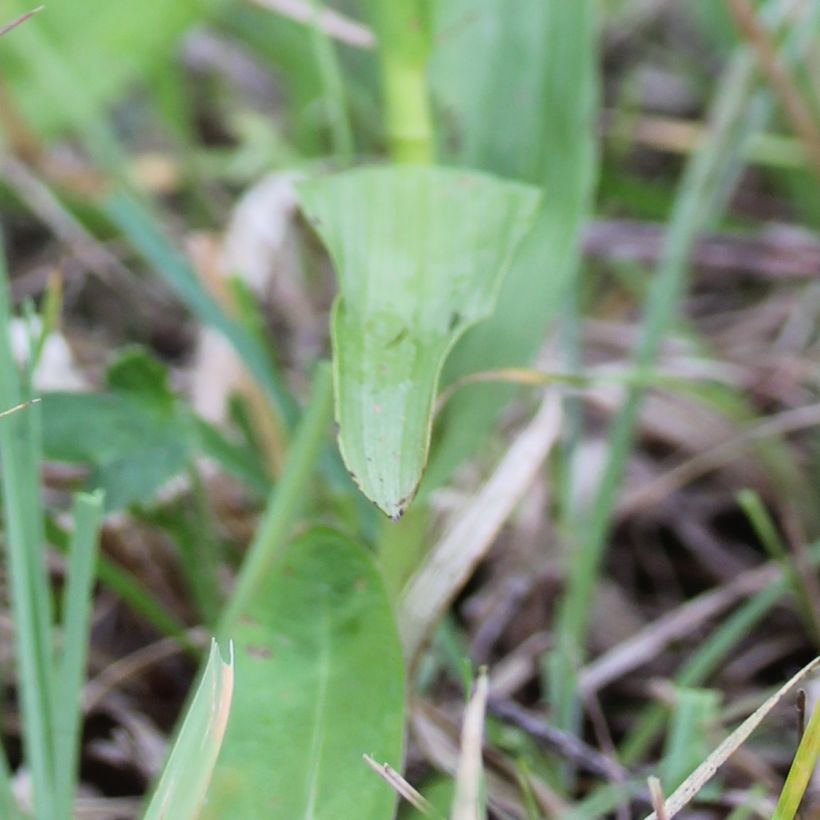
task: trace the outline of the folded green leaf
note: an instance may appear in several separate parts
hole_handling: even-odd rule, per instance
[[[334,373],[340,449],[346,464],[364,493],[392,518],[400,517],[415,493],[427,459],[434,399],[441,368],[450,349],[467,328],[491,314],[502,278],[514,250],[527,231],[540,197],[534,188],[481,174],[441,168],[408,167],[358,170],[304,184],[299,191],[303,209],[328,248],[337,269],[340,289],[333,316]]]
[[[186,714],[180,730],[153,796],[144,816],[144,820],[195,820],[199,817],[213,769],[222,743],[231,708],[234,680],[233,661],[223,662],[215,640],[211,646],[210,654],[196,693]]]
[[[233,631],[236,650],[236,689],[230,722],[209,794],[203,818],[286,818],[387,820],[393,817],[395,796],[391,789],[371,772],[361,757],[366,753],[399,769],[403,755],[404,675],[397,629],[382,578],[367,552],[344,536],[324,529],[311,531],[291,545]]]

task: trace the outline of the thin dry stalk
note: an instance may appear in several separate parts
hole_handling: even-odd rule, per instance
[[[712,778],[734,752],[743,744],[771,711],[794,689],[820,667],[820,656],[801,670],[768,699],[748,718],[719,745],[673,793],[664,803],[664,810],[670,820],[684,808]],[[644,820],[660,820],[660,816],[654,811]]]
[[[778,579],[783,571],[777,566],[769,564],[743,573],[732,582],[715,590],[703,594],[661,617],[627,640],[609,650],[587,665],[581,673],[580,680],[581,689],[587,695],[595,692],[658,656],[670,643],[690,635],[706,621],[716,617],[739,601],[763,589]]]
[[[429,816],[433,810],[433,806],[407,781],[394,769],[387,763],[380,764],[368,754],[364,754],[363,759],[372,770],[376,773],[402,798],[423,814]]]
[[[630,777],[630,772],[614,760],[573,735],[554,727],[542,717],[520,706],[515,701],[492,698],[489,703],[489,713],[527,733],[536,743],[560,757],[584,770],[613,781],[624,781]]]
[[[89,713],[98,707],[110,693],[155,664],[186,651],[186,644],[177,637],[167,637],[147,645],[110,664],[97,676],[86,684],[83,703],[84,712]],[[195,646],[207,646],[206,631],[196,628],[188,631],[185,639]]]
[[[492,545],[501,527],[529,487],[560,434],[562,412],[559,394],[551,391],[545,398],[536,416],[511,446],[493,474],[452,527],[434,547],[424,564],[408,584],[400,603],[399,622],[406,659],[413,660],[432,629]]]
[[[456,786],[451,816],[451,820],[480,820],[482,813],[481,789],[483,777],[483,737],[488,689],[488,679],[486,669],[481,669],[474,692],[466,708],[461,738],[461,752],[456,777]]]
[[[316,25],[328,36],[347,45],[366,50],[374,48],[376,43],[375,35],[368,27],[332,9],[314,10],[313,3],[308,0],[251,0],[256,4],[297,22],[307,25]]]
[[[665,809],[665,799],[662,785],[659,779],[654,776],[649,776],[648,781],[652,805],[659,820],[668,820],[668,815]]]
[[[0,28],[0,37],[6,34],[29,19],[37,13],[43,10],[44,6],[41,5]]]
[[[773,415],[756,422],[737,435],[685,461],[630,493],[618,509],[619,515],[625,517],[642,508],[658,504],[661,500],[695,480],[733,461],[761,440],[781,436],[820,425],[820,404],[812,404]]]
[[[111,282],[111,272],[115,272],[125,281],[132,279],[132,274],[116,255],[111,252],[68,211],[50,189],[32,170],[28,165],[9,154],[0,154],[0,170],[6,183],[10,186],[32,211],[57,237],[69,246],[80,262],[96,273],[102,281]]]

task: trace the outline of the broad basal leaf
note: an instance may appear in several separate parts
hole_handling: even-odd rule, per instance
[[[394,812],[394,794],[362,761],[365,753],[400,768],[403,743],[404,676],[397,630],[384,584],[368,553],[345,537],[327,529],[314,530],[291,545],[233,632],[236,652],[236,686],[230,721],[203,817],[208,819],[245,818],[389,820]]]
[[[481,174],[441,168],[401,167],[358,170],[304,184],[299,191],[303,208],[332,255],[341,287],[333,315],[334,372],[340,449],[347,466],[365,494],[391,517],[400,517],[416,490],[427,458],[434,398],[441,368],[449,350],[466,329],[492,312],[496,294],[512,253],[528,229],[539,199],[536,189]]]

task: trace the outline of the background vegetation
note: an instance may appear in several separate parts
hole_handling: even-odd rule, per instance
[[[2,818],[407,818],[790,817],[818,812],[815,658],[820,640],[817,317],[820,306],[820,4],[813,0],[191,0],[54,0],[0,38],[0,275],[0,466],[3,496],[0,811]],[[8,24],[32,9],[18,0],[0,6]]]

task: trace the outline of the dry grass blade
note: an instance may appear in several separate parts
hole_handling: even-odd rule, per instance
[[[415,701],[411,711],[411,731],[414,740],[425,759],[436,769],[455,778],[459,761],[458,727],[439,709],[423,701]],[[485,788],[488,806],[500,816],[520,818],[527,816],[522,802],[520,787],[520,772],[512,760],[490,747],[485,750]],[[530,775],[527,785],[532,791],[541,816],[552,818],[562,818],[569,815],[570,807],[561,797],[540,778]]]
[[[765,718],[783,699],[792,690],[820,667],[820,656],[801,670],[768,699],[748,718],[721,743],[675,791],[664,804],[668,818],[672,818],[692,800],[728,759],[749,737]],[[653,811],[645,820],[660,820],[660,816]]]
[[[735,436],[682,462],[668,471],[628,494],[619,506],[619,515],[624,516],[635,513],[639,509],[655,504],[690,483],[732,461],[754,446],[756,442],[811,428],[820,425],[820,404],[811,404],[766,417],[752,424]]]
[[[650,792],[652,804],[656,814],[659,820],[668,820],[668,815],[665,809],[665,801],[664,794],[661,782],[655,775],[648,778],[648,784]]]
[[[42,10],[45,7],[41,5],[0,28],[0,37],[6,34],[23,23]]]
[[[488,679],[486,669],[481,669],[474,691],[465,711],[464,722],[461,737],[461,751],[456,778],[456,787],[450,820],[479,820],[483,817],[481,793],[483,770],[483,737],[488,689]]]
[[[372,770],[376,773],[400,796],[425,816],[432,815],[433,807],[425,797],[420,793],[392,767],[387,763],[380,764],[368,754],[364,754],[363,759]]]
[[[0,157],[0,167],[4,180],[50,230],[71,249],[79,261],[95,272],[103,281],[110,281],[112,272],[117,274],[119,284],[130,279],[132,274],[117,256],[109,250],[68,210],[45,182],[24,162],[9,153],[2,153]]]
[[[96,678],[88,681],[85,688],[83,703],[83,709],[85,713],[93,712],[107,697],[110,693],[120,687],[130,679],[144,672],[149,667],[186,650],[185,644],[178,637],[168,637],[147,645],[107,665]],[[188,631],[187,637],[194,646],[204,646],[206,633],[198,627]]]
[[[36,403],[40,402],[40,398],[36,398],[29,401],[24,402],[5,410],[0,413],[0,418],[2,418],[9,415],[24,409]]]
[[[453,526],[434,547],[424,564],[407,586],[400,605],[399,622],[406,658],[413,660],[431,630],[492,544],[500,528],[526,491],[558,437],[561,425],[561,408],[559,394],[551,392],[546,397],[534,419],[512,445],[493,474]]]
[[[628,639],[610,649],[585,667],[581,674],[580,683],[584,693],[591,694],[647,662],[664,650],[669,643],[689,635],[705,621],[717,616],[737,602],[763,589],[781,576],[781,569],[771,564],[744,572],[730,583],[715,590],[703,594],[661,617]]]
[[[308,25],[316,25],[326,35],[340,42],[362,49],[371,49],[375,47],[376,39],[372,29],[334,10],[315,8],[313,0],[252,0],[255,4],[268,9],[295,21]]]

